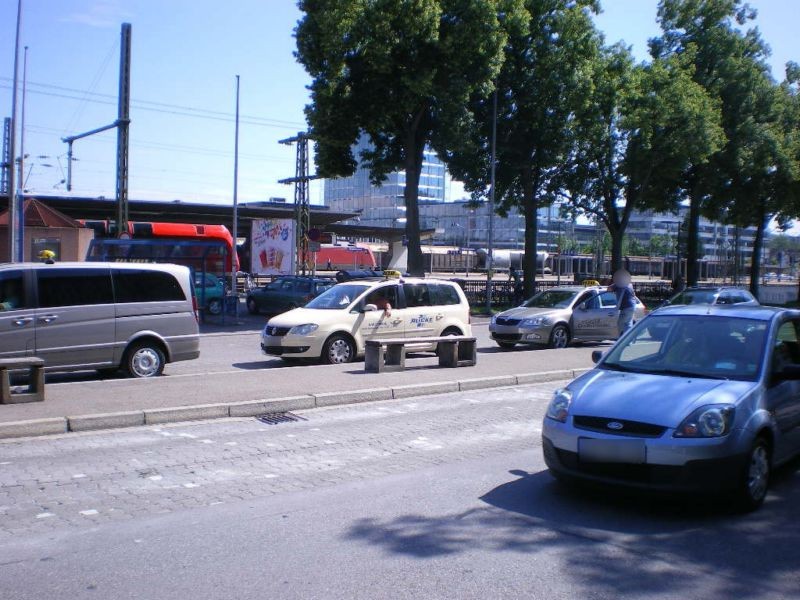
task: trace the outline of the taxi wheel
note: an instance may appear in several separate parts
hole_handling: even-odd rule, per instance
[[[564,325],[559,324],[554,327],[551,333],[549,341],[549,347],[555,349],[561,349],[566,348],[570,340],[570,336],[568,328]]]
[[[355,348],[353,343],[346,337],[339,334],[335,334],[329,338],[324,345],[321,357],[321,361],[326,364],[338,364],[349,363],[353,361],[355,357]]]
[[[760,507],[766,497],[769,483],[771,467],[770,461],[769,446],[764,437],[760,437],[755,440],[748,455],[737,490],[737,507],[744,512],[750,512]]]
[[[251,298],[247,300],[247,308],[249,313],[255,315],[259,313],[258,307],[256,302],[254,298]]]

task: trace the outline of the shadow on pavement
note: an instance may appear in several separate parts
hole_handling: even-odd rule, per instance
[[[697,571],[715,579],[712,588],[716,597],[740,598],[756,595],[780,596],[797,589],[797,542],[800,531],[800,479],[797,460],[790,468],[779,471],[767,502],[759,511],[745,515],[733,514],[724,503],[691,499],[568,488],[555,482],[546,471],[531,473],[512,471],[513,479],[489,491],[480,498],[487,506],[457,513],[434,516],[409,514],[386,521],[365,518],[354,523],[346,537],[384,548],[386,552],[420,558],[429,558],[468,552],[517,552],[553,561],[549,570],[556,570],[594,595],[643,597],[660,593],[689,597],[703,597]]]

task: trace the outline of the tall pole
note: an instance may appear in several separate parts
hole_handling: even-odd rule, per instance
[[[19,61],[19,45],[21,26],[22,0],[18,0],[16,26],[16,33],[14,51],[14,58],[12,92],[12,103],[9,141],[8,194],[7,192],[9,217],[8,234],[8,262],[17,262],[18,250],[18,213],[16,205],[16,192],[17,188],[15,166],[16,117],[17,105],[18,73]]]
[[[24,262],[24,250],[25,246],[24,235],[24,204],[25,182],[24,167],[25,153],[24,149],[25,135],[26,90],[27,86],[27,66],[28,46],[24,46],[23,63],[23,71],[22,94],[20,132],[19,170],[18,173],[18,187],[19,191],[16,210],[17,210],[17,252],[16,261],[20,262]]]
[[[236,90],[235,123],[234,158],[233,204],[233,218],[232,231],[233,243],[231,259],[231,279],[232,293],[236,299],[234,311],[238,319],[238,295],[236,287],[236,270],[237,248],[238,226],[238,169],[239,147],[240,88],[240,76],[236,74]]]
[[[118,104],[117,135],[116,193],[117,205],[117,236],[127,235],[128,225],[128,161],[129,139],[130,105],[131,47],[131,25],[123,22],[121,30],[121,43]]]
[[[490,180],[490,190],[488,222],[487,257],[487,283],[486,304],[487,312],[491,312],[492,303],[493,281],[493,235],[495,204],[496,152],[497,116],[497,89],[495,85],[495,90],[493,96],[493,111],[492,128],[491,151]]]

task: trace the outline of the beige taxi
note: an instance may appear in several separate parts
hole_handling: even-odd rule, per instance
[[[284,313],[269,320],[261,334],[261,348],[266,355],[278,356],[288,361],[311,358],[330,364],[347,363],[364,354],[366,339],[432,337],[446,335],[471,335],[469,304],[461,288],[454,282],[435,279],[386,277],[378,279],[348,281],[335,285],[302,307]],[[413,351],[436,351],[435,343],[408,347]]]

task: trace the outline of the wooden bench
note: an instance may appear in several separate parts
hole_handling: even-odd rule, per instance
[[[405,358],[408,346],[437,343],[438,347],[439,366],[452,368],[466,366],[474,366],[477,360],[476,343],[476,338],[468,336],[443,336],[437,337],[395,338],[367,340],[365,346],[365,371],[375,373],[401,371],[405,369]]]
[[[44,360],[36,357],[25,357],[27,358],[0,359],[0,404],[8,404],[44,401],[45,394],[44,389]],[[28,381],[28,391],[11,393],[10,372],[27,369],[29,374]]]

